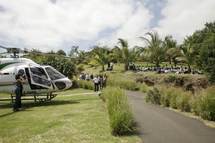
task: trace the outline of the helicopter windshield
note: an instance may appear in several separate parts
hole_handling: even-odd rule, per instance
[[[51,80],[55,80],[64,78],[66,77],[55,69],[51,67],[47,67],[45,68],[48,74],[51,79]]]

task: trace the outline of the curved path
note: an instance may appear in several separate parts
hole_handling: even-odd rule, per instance
[[[144,96],[142,93],[138,92],[127,91],[128,98],[130,103],[137,123],[139,128],[139,132],[142,139],[143,139],[144,143],[215,143],[215,129],[205,126],[202,122],[195,119],[190,118],[177,113],[158,106],[148,104],[144,102]]]

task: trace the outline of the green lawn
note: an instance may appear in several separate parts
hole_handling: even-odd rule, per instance
[[[10,105],[4,102],[0,102],[0,143],[31,143],[35,143],[39,142],[42,143],[46,142],[55,143],[60,143],[64,142],[71,143],[137,143],[141,142],[139,138],[135,135],[131,136],[115,137],[111,135],[110,130],[109,121],[107,111],[105,105],[99,97],[94,95],[77,95],[77,93],[89,92],[89,90],[73,90],[62,93],[50,103],[37,104],[29,103],[24,102],[23,106],[27,108],[23,111],[13,113]],[[68,95],[66,96],[59,96],[61,95]]]

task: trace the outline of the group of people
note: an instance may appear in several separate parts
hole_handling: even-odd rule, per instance
[[[93,78],[94,86],[94,91],[97,92],[103,88],[106,87],[107,77],[106,73],[105,75],[98,75]]]
[[[135,65],[134,63],[130,63],[132,64],[129,64],[129,70],[141,72],[150,72],[165,73],[169,73],[184,74],[190,73],[195,74],[202,74],[202,72],[198,70],[193,70],[193,68],[190,72],[189,69],[186,67],[181,66],[179,67],[167,67],[169,66],[163,67],[159,67],[147,66],[147,67],[140,65]]]
[[[81,73],[79,79],[82,80],[92,81],[94,84],[94,91],[97,92],[101,90],[102,88],[106,87],[107,80],[107,76],[106,74],[102,75],[97,75],[89,74]]]

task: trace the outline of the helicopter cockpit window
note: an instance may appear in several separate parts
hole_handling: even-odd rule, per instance
[[[44,69],[37,67],[31,67],[30,70],[32,74],[31,77],[32,75],[32,80],[36,83],[41,85],[50,86],[51,86],[51,82],[49,81],[47,76],[44,70]]]
[[[45,72],[42,68],[37,67],[34,67],[30,68],[30,69],[32,73],[33,74],[45,79],[49,79],[48,78]]]
[[[66,77],[53,68],[49,67],[47,67],[45,68],[48,74],[51,79],[51,80],[55,80],[63,78],[64,78]]]

